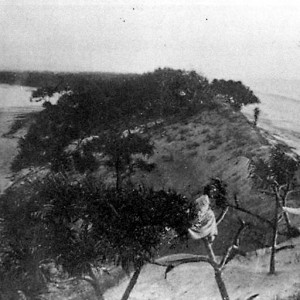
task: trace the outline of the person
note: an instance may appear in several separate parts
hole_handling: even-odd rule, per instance
[[[214,213],[210,206],[210,186],[206,185],[204,188],[203,195],[196,199],[195,202],[196,202],[197,216],[193,223],[193,225],[188,229],[188,233],[191,239],[197,240],[207,238],[211,243],[214,239],[218,233],[216,221]]]
[[[196,208],[196,212],[197,216],[192,223],[192,226],[184,230],[183,234],[174,234],[168,242],[170,245],[170,249],[175,249],[176,245],[185,241],[186,243],[186,247],[188,247],[188,239],[199,240],[205,238],[207,239],[209,243],[212,243],[218,233],[216,221],[214,213],[211,208],[210,197],[211,188],[209,185],[205,185],[203,192],[203,195],[195,199]]]

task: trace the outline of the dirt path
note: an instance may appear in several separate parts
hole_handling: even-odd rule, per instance
[[[230,296],[232,300],[244,300],[258,293],[257,300],[286,299],[290,296],[298,295],[300,286],[300,275],[299,271],[300,261],[300,238],[283,243],[287,245],[293,245],[295,249],[287,249],[279,252],[276,256],[276,265],[277,271],[276,275],[268,275],[270,253],[269,249],[262,249],[248,254],[247,257],[238,257],[231,261],[226,268],[223,275]],[[144,299],[151,300],[217,300],[221,299],[214,278],[214,274],[212,268],[206,263],[188,263],[177,267],[169,273],[167,279],[164,278],[164,274],[165,268],[155,265],[145,265],[136,286],[132,292],[130,300],[140,300]],[[105,299],[116,300],[120,298],[128,283],[128,279],[124,279],[122,283],[106,292]]]

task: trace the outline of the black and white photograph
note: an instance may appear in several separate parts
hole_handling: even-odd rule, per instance
[[[0,300],[300,300],[300,2],[294,0],[6,0],[0,0]]]

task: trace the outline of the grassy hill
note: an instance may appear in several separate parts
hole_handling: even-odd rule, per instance
[[[260,197],[253,185],[249,176],[248,166],[251,158],[256,157],[267,157],[270,146],[270,142],[266,134],[253,126],[242,113],[234,111],[225,105],[215,110],[203,112],[183,121],[172,121],[167,124],[163,123],[157,128],[151,130],[152,139],[155,145],[155,154],[150,160],[156,164],[156,168],[150,173],[137,174],[134,179],[138,182],[142,182],[148,186],[152,186],[156,189],[174,189],[190,198],[202,193],[202,187],[209,182],[211,177],[218,177],[228,184],[229,197],[233,204],[233,196],[237,195],[243,207],[260,214],[268,216],[273,202]],[[230,241],[236,229],[238,212],[231,210],[223,222],[215,245],[217,252],[222,252]],[[195,243],[191,242],[187,250],[185,245],[176,247],[172,252],[177,252],[183,250],[194,253],[199,253],[199,246]],[[244,245],[245,249],[254,249],[259,241],[254,241],[250,236]],[[243,218],[250,219],[254,226],[259,225],[256,219],[243,214]],[[163,253],[169,253],[169,250],[164,250]]]

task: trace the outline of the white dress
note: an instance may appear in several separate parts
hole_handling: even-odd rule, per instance
[[[192,239],[201,239],[209,236],[213,239],[218,233],[215,216],[213,212],[210,207],[210,201],[208,196],[206,195],[202,195],[202,196],[195,200],[197,207],[198,211],[197,216],[192,227],[188,229],[190,235]]]

